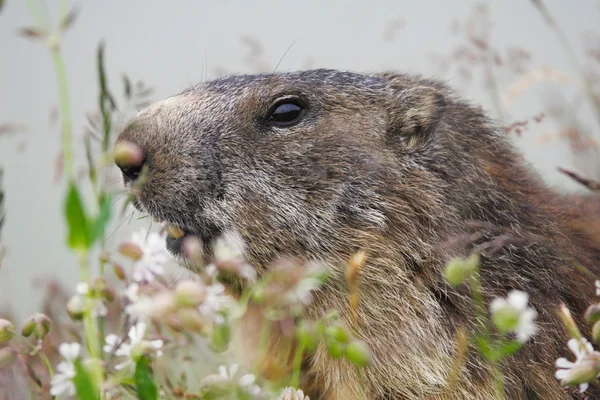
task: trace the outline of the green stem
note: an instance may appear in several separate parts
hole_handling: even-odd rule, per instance
[[[474,271],[470,276],[471,294],[475,302],[475,309],[477,324],[476,330],[484,339],[490,347],[496,348],[496,343],[493,343],[490,337],[486,316],[485,305],[480,280],[480,276],[478,271]],[[505,399],[503,378],[497,360],[487,358],[491,365],[494,382],[494,387],[497,399]]]
[[[494,377],[494,386],[496,397],[496,399],[501,400],[505,399],[505,394],[504,387],[503,378],[498,365],[496,361],[492,362],[492,370]]]
[[[471,291],[472,296],[475,302],[475,311],[477,323],[477,330],[484,334],[487,340],[488,335],[485,314],[485,308],[483,296],[481,290],[481,285],[479,279],[479,271],[474,271],[471,275],[469,281],[470,281]]]
[[[303,357],[304,349],[304,345],[299,343],[298,345],[293,363],[293,370],[291,383],[290,385],[295,388],[298,388],[300,384],[301,365]]]
[[[99,338],[99,333],[96,326],[96,322],[92,314],[92,311],[87,303],[83,318],[84,335],[87,349],[91,357],[95,358],[100,356],[101,344],[98,350]],[[88,251],[86,250],[79,253],[80,263],[80,274],[82,282],[90,282],[90,274],[88,262]]]
[[[65,64],[60,52],[60,45],[57,41],[50,44],[51,53],[58,83],[59,97],[59,104],[61,123],[62,135],[63,167],[65,172],[70,179],[74,176],[73,162],[72,139],[71,119],[68,92],[68,85]]]
[[[52,366],[49,360],[46,355],[42,352],[40,350],[39,355],[46,367],[48,371],[50,378],[52,378],[54,374]]]

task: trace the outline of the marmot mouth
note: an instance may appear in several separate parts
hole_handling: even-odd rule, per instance
[[[167,235],[165,240],[167,249],[175,256],[186,257],[183,247],[184,242],[186,238],[196,236],[189,230],[170,223],[164,223]]]
[[[171,254],[184,260],[189,259],[190,254],[186,254],[184,247],[186,239],[194,237],[198,239],[200,244],[202,253],[208,253],[208,246],[219,233],[216,229],[210,230],[207,229],[200,232],[196,232],[189,228],[167,222],[162,222],[163,228],[167,235],[165,240],[167,249]]]

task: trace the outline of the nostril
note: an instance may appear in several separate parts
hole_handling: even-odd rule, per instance
[[[130,181],[134,181],[139,178],[139,177],[142,172],[145,162],[145,157],[140,147],[129,142],[121,141],[115,145],[115,162],[122,172],[125,179]]]
[[[125,178],[129,180],[134,181],[138,178],[141,173],[143,165],[143,162],[142,164],[133,166],[119,166]]]

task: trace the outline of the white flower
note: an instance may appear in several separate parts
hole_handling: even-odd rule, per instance
[[[310,400],[308,396],[305,396],[302,390],[293,388],[294,387],[286,387],[282,392],[278,398],[278,400]]]
[[[87,306],[91,308],[93,318],[98,316],[105,317],[108,312],[107,308],[104,303],[103,299],[91,296],[88,284],[84,282],[80,282],[76,284],[75,289],[77,294],[73,297],[78,297],[78,301]]]
[[[105,339],[106,345],[102,348],[105,352],[110,353],[114,352],[115,356],[126,357],[121,363],[115,365],[115,369],[120,370],[133,365],[134,361],[137,361],[137,357],[141,355],[139,352],[153,351],[157,357],[161,357],[162,353],[161,349],[163,345],[163,340],[154,340],[150,341],[144,340],[144,337],[146,329],[146,322],[138,322],[137,324],[131,327],[128,333],[129,342],[124,342],[119,345],[121,339],[117,336],[113,334],[109,334]]]
[[[297,303],[306,305],[312,301],[312,292],[316,289],[321,285],[321,281],[318,279],[310,276],[302,279],[298,283],[291,291],[287,292],[285,297],[290,304],[295,304]]]
[[[131,242],[138,246],[142,251],[142,256],[133,263],[133,269],[132,276],[133,280],[138,282],[145,281],[152,282],[156,275],[162,275],[165,271],[165,266],[169,259],[169,255],[166,248],[165,237],[166,233],[160,234],[156,232],[147,233],[145,228],[132,233]]]
[[[297,305],[308,305],[312,300],[312,292],[319,288],[323,283],[323,275],[326,270],[321,264],[316,264],[308,267],[302,279],[290,290],[285,295],[285,299],[288,304]]]
[[[232,303],[233,299],[229,295],[225,294],[225,289],[223,285],[219,283],[214,283],[207,287],[206,296],[202,304],[198,308],[199,312],[205,317],[216,322],[218,324],[224,323],[224,319],[221,313],[227,309]]]
[[[235,272],[244,278],[250,281],[254,281],[256,279],[257,275],[256,269],[251,265],[247,263],[245,259],[246,247],[242,237],[237,231],[227,231],[216,239],[213,249],[215,264],[220,265],[235,265]]]
[[[499,329],[515,333],[518,341],[524,343],[537,332],[537,327],[533,321],[537,317],[537,313],[534,309],[527,306],[528,300],[528,294],[522,291],[512,290],[508,295],[507,299],[495,298],[490,305],[490,310],[492,314],[492,318],[494,322]]]
[[[259,386],[254,383],[256,379],[254,375],[250,374],[244,374],[237,381],[237,385],[238,387],[255,396],[259,394],[261,390]],[[234,382],[237,373],[239,368],[239,364],[232,364],[228,369],[223,365],[219,366],[219,376],[227,381]]]
[[[51,381],[51,387],[50,391],[51,395],[56,396],[66,394],[72,397],[75,393],[75,387],[72,380],[75,375],[74,361],[79,357],[81,347],[79,343],[62,343],[59,347],[59,352],[65,360],[59,363],[56,368],[57,372],[53,377]]]
[[[150,315],[152,311],[152,302],[150,297],[146,296],[138,296],[139,288],[138,284],[134,282],[130,284],[127,288],[124,293],[126,298],[129,300],[129,304],[125,305],[124,311],[136,320],[146,322]]]
[[[596,280],[595,283],[596,291],[596,295],[599,296],[600,296],[600,280]]]
[[[558,369],[555,374],[555,377],[565,383],[574,378],[576,373],[581,376],[581,374],[587,374],[593,379],[594,375],[596,375],[597,365],[599,361],[600,353],[594,351],[593,346],[584,337],[579,340],[575,339],[570,339],[567,344],[568,347],[575,356],[575,362],[568,361],[566,358],[560,358],[556,360],[556,366]],[[586,391],[590,383],[584,382],[579,385],[580,393]]]
[[[89,287],[88,284],[83,282],[78,282],[75,287],[76,291],[79,295],[87,295],[89,291]]]

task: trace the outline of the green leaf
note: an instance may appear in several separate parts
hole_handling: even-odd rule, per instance
[[[137,362],[134,376],[137,392],[140,400],[154,400],[158,399],[158,390],[155,382],[152,377],[152,373],[149,367],[149,360],[145,357],[141,357]]]
[[[105,230],[106,226],[111,218],[112,204],[112,197],[108,194],[104,194],[100,202],[100,208],[98,216],[95,219],[90,231],[91,239],[92,244],[97,240],[103,237]]]
[[[486,338],[480,335],[478,335],[474,337],[474,339],[475,343],[480,353],[484,358],[488,360],[492,360],[495,356],[495,352],[494,350]]]
[[[216,324],[216,322],[213,326],[211,341],[210,345],[212,350],[217,353],[221,353],[227,350],[231,339],[231,334],[230,327],[228,323]]]
[[[65,213],[68,230],[68,236],[67,243],[70,248],[79,250],[88,249],[91,243],[91,239],[89,233],[89,223],[79,191],[75,182],[71,180],[65,202]]]
[[[497,349],[497,358],[499,359],[504,357],[509,356],[515,353],[521,348],[522,344],[518,341],[514,340],[511,340],[504,343]]]
[[[98,391],[96,390],[94,382],[91,376],[85,368],[81,363],[80,360],[76,360],[74,364],[75,368],[76,374],[73,379],[78,399],[85,400],[98,400],[99,398]]]

